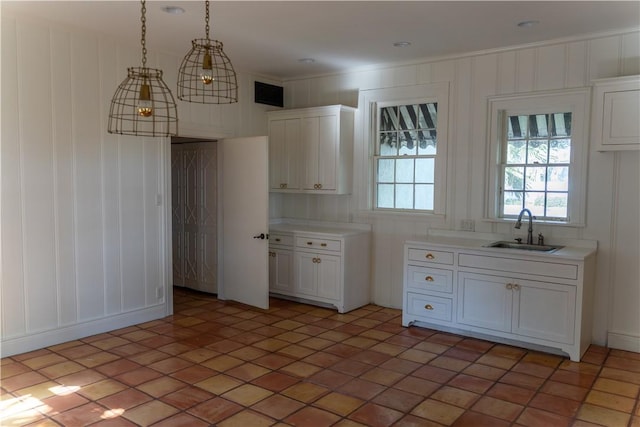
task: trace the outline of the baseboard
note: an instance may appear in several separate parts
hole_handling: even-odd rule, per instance
[[[23,353],[42,348],[122,328],[162,318],[166,316],[166,306],[164,303],[160,305],[76,324],[42,332],[11,338],[3,339],[0,344],[0,357],[5,357]]]
[[[640,336],[617,333],[613,332],[609,332],[608,335],[607,347],[622,350],[640,353]]]

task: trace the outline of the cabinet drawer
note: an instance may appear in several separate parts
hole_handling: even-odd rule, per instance
[[[447,293],[452,293],[453,289],[453,280],[452,282],[453,272],[450,270],[445,270],[409,265],[407,267],[407,287],[419,291],[433,291]]]
[[[435,250],[412,248],[408,248],[408,259],[412,261],[426,262],[438,264],[452,265],[454,259],[453,252],[439,251]]]
[[[408,292],[407,295],[407,309],[410,315],[419,317],[428,320],[430,319],[451,322],[452,318],[452,299],[439,297],[428,295],[417,294]]]
[[[292,246],[293,244],[293,236],[291,235],[283,234],[271,233],[269,236],[269,243],[273,245],[279,245]]]
[[[322,239],[313,237],[303,236],[298,236],[295,241],[296,243],[296,247],[303,248],[310,248],[324,250],[334,251],[339,252],[341,249],[341,240]]]
[[[574,264],[566,264],[540,261],[536,261],[475,255],[460,253],[458,263],[460,267],[467,267],[478,268],[488,270],[494,270],[502,272],[511,272],[541,276],[570,279],[577,279],[578,275],[578,265]]]

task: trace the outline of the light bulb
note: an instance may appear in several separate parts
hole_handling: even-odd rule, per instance
[[[148,84],[143,84],[140,86],[139,99],[138,97],[137,110],[138,114],[142,117],[149,117],[153,115],[153,111],[151,99],[150,88]]]
[[[212,63],[212,59],[210,54],[208,50],[207,50],[204,55],[201,69],[200,70],[200,77],[203,83],[203,84],[207,85],[211,84],[214,80]]]

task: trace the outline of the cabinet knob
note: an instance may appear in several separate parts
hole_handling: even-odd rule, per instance
[[[426,259],[430,259],[431,260],[435,258],[435,256],[433,254],[429,253],[426,254]]]
[[[322,184],[316,184],[318,185],[318,189],[322,189]]]
[[[318,264],[321,263],[321,259],[319,258],[317,258],[317,262]]]
[[[433,277],[431,276],[427,276],[425,279],[425,281],[432,282],[434,281]]]
[[[280,186],[280,188],[285,189],[287,188],[287,184],[285,183],[281,183]]]
[[[513,284],[509,283],[506,284],[506,289],[511,290],[513,289]]]
[[[428,310],[433,310],[433,306],[429,304],[427,304],[426,306],[425,304],[425,309]]]
[[[520,285],[516,284],[513,284],[513,289],[517,291],[521,290],[520,289]]]

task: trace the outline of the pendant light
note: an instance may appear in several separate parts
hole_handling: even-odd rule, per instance
[[[209,0],[206,0],[206,27],[206,38],[193,40],[190,52],[184,57],[178,73],[178,98],[183,101],[210,104],[224,104],[237,102],[237,82],[236,73],[229,59],[223,50],[223,42],[209,39]]]
[[[108,133],[139,136],[168,136],[175,135],[177,131],[177,111],[175,101],[170,90],[162,79],[162,70],[146,67],[146,13],[145,0],[141,0],[141,24],[142,67],[128,67],[128,76],[118,87],[111,101],[108,126]]]

